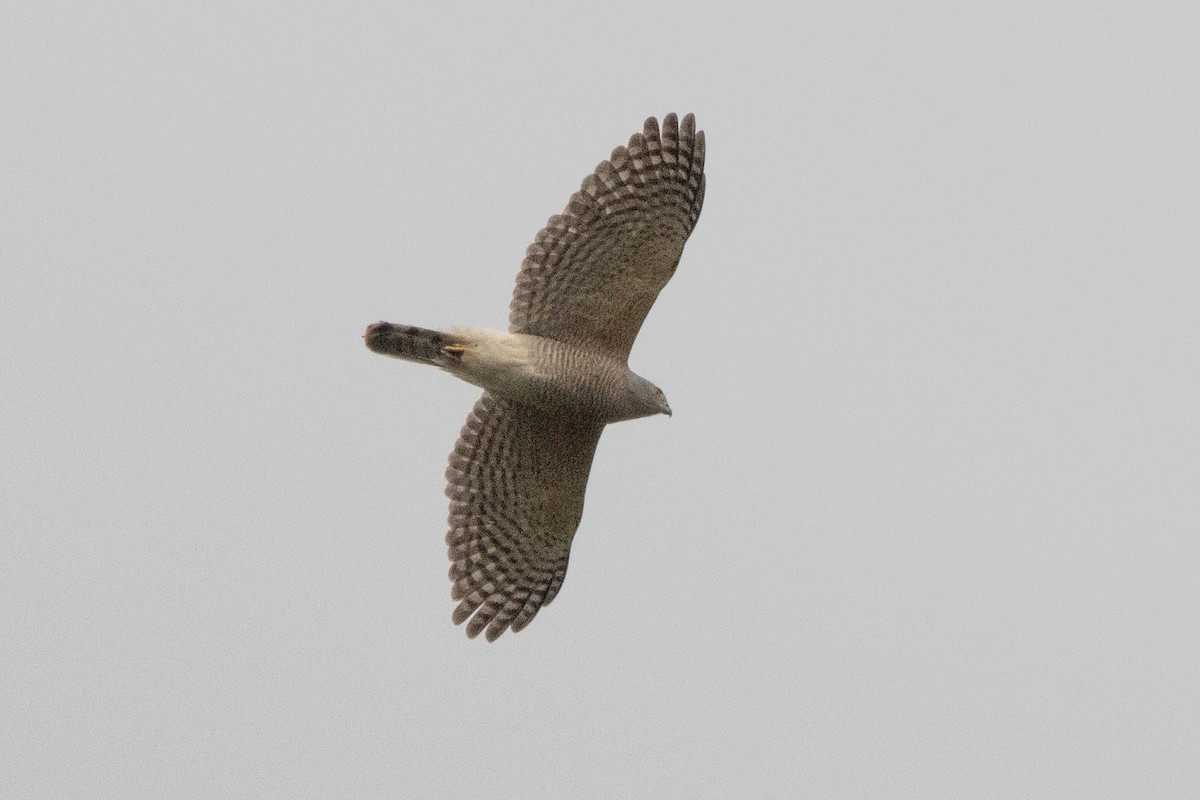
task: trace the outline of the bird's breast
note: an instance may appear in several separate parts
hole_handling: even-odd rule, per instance
[[[464,342],[465,348],[456,364],[448,368],[463,379],[493,393],[514,401],[555,412],[586,416],[603,423],[628,418],[629,370],[623,362],[613,357],[538,336],[472,329],[456,329],[451,331]]]

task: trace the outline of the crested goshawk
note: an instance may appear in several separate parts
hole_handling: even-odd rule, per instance
[[[455,624],[466,621],[469,638],[484,630],[491,641],[510,628],[519,632],[558,592],[564,579],[572,540],[581,519],[586,483],[598,440],[606,424],[671,411],[661,389],[629,370],[626,358],[657,295],[674,272],[700,212],[704,195],[704,132],[696,132],[694,117],[668,114],[660,127],[654,117],[587,176],[560,215],[552,216],[526,251],[511,302],[508,333],[478,328],[426,329],[380,322],[367,327],[365,344],[376,353],[437,366],[485,390],[462,428],[446,473],[450,503],[448,543]]]

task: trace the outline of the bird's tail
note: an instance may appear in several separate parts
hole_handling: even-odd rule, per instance
[[[461,349],[455,336],[444,332],[407,325],[395,325],[385,322],[379,322],[369,325],[364,336],[367,347],[377,353],[401,359],[440,366]]]

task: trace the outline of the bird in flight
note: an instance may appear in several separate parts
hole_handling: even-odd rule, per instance
[[[694,116],[666,115],[660,128],[654,117],[586,177],[561,214],[552,216],[525,253],[511,303],[508,332],[468,327],[437,330],[380,322],[368,326],[364,342],[375,353],[438,367],[484,390],[462,429],[446,470],[450,503],[448,545],[455,625],[467,621],[466,634],[473,639],[483,630],[490,642],[509,629],[520,632],[557,594],[566,574],[570,547],[581,518],[588,475],[600,434],[608,423],[672,412],[661,389],[630,370],[627,361],[633,342],[657,295],[673,274],[701,210],[705,188],[703,131],[696,131]]]

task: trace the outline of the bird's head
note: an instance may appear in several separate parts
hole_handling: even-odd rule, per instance
[[[631,372],[631,387],[636,398],[641,416],[648,416],[661,413],[671,416],[672,412],[665,395],[661,389],[649,381]]]

